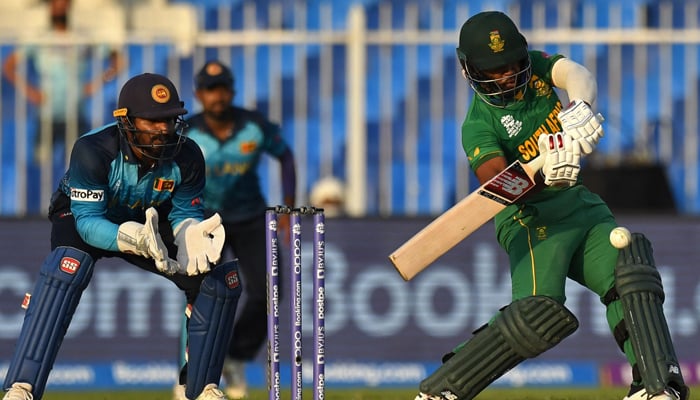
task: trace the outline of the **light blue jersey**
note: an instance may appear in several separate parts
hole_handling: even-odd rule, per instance
[[[40,81],[38,85],[43,88],[43,92],[46,97],[44,105],[49,107],[52,121],[66,121],[71,111],[68,106],[72,104],[77,104],[79,109],[81,103],[84,99],[83,84],[89,81],[89,60],[94,57],[101,59],[106,58],[111,50],[106,46],[43,46],[33,45],[24,48],[25,55],[28,60],[32,61]]]
[[[264,213],[267,205],[259,183],[258,165],[264,152],[278,158],[288,151],[288,146],[282,138],[279,126],[269,121],[259,113],[232,106],[231,112],[235,121],[233,133],[225,141],[220,141],[205,124],[203,114],[198,114],[187,120],[189,127],[185,133],[200,146],[205,158],[207,167],[205,192],[204,196],[206,209],[218,212],[226,222],[242,221]]]
[[[83,240],[94,247],[112,251],[119,251],[116,238],[119,224],[128,221],[144,222],[146,209],[154,206],[162,217],[166,211],[170,225],[174,227],[187,218],[203,219],[204,213],[202,197],[204,186],[204,163],[198,146],[190,140],[185,140],[180,151],[174,159],[161,162],[149,170],[139,172],[139,165],[128,144],[119,133],[117,126],[113,123],[83,136],[76,142],[72,152],[69,170],[60,182],[59,190],[69,197],[78,232]]]

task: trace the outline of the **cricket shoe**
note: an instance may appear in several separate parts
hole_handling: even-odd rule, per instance
[[[18,382],[12,384],[11,388],[8,390],[2,400],[33,400],[32,389],[32,385],[28,383]]]
[[[635,392],[624,397],[623,400],[682,400],[679,392],[672,388],[665,389],[662,393],[655,395],[649,395],[645,389],[641,388]]]
[[[227,357],[224,362],[222,374],[226,384],[224,391],[229,398],[233,400],[243,399],[247,397],[247,386],[245,374],[245,366],[243,362],[231,359]]]
[[[188,400],[185,393],[186,391],[186,386],[183,384],[178,384],[176,383],[173,388],[173,400]]]
[[[216,384],[211,383],[211,384],[206,385],[202,392],[195,400],[228,400],[224,394],[218,387]]]

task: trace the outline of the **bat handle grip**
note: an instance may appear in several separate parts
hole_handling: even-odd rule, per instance
[[[540,155],[526,164],[532,171],[536,171],[540,170],[543,166],[545,161],[544,157]]]

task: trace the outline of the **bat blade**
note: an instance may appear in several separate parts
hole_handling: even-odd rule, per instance
[[[440,257],[479,228],[507,206],[515,202],[536,186],[534,176],[541,167],[544,161],[540,156],[526,164],[516,161],[498,174],[431,222],[389,255],[390,260],[404,280],[409,281]]]

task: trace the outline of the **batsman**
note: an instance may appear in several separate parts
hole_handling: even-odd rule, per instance
[[[475,93],[462,126],[462,143],[471,167],[482,184],[517,160],[526,163],[538,156],[544,158],[537,189],[495,216],[496,238],[509,257],[513,301],[504,307],[471,337],[444,356],[442,365],[421,383],[417,400],[466,400],[474,398],[491,383],[524,360],[534,358],[555,346],[578,328],[577,318],[565,307],[565,280],[569,278],[597,294],[605,308],[611,334],[632,368],[632,380],[629,391],[623,400],[685,400],[689,398],[663,311],[664,292],[660,276],[656,268],[651,244],[644,235],[635,232],[629,245],[619,250],[611,245],[608,235],[617,225],[614,216],[602,199],[584,186],[579,176],[581,156],[592,153],[603,135],[602,116],[591,111],[597,96],[597,82],[585,67],[559,54],[550,55],[529,48],[526,39],[507,15],[494,10],[473,15],[461,27],[457,52],[461,72]],[[554,88],[565,90],[570,102],[563,106]]]
[[[204,220],[202,195],[205,182],[205,168],[203,156],[197,145],[182,135],[184,107],[172,82],[162,75],[146,73],[131,78],[122,87],[114,114],[115,122],[93,130],[79,138],[72,150],[69,167],[52,198],[49,210],[51,225],[51,251],[44,261],[33,290],[25,299],[26,312],[22,328],[4,383],[5,394],[3,400],[38,400],[42,398],[51,369],[82,294],[90,281],[96,261],[104,257],[118,257],[142,269],[168,279],[184,292],[187,302],[189,362],[184,366],[187,398],[201,400],[226,400],[218,385],[241,289],[236,261],[218,264],[226,233],[217,214]]]

